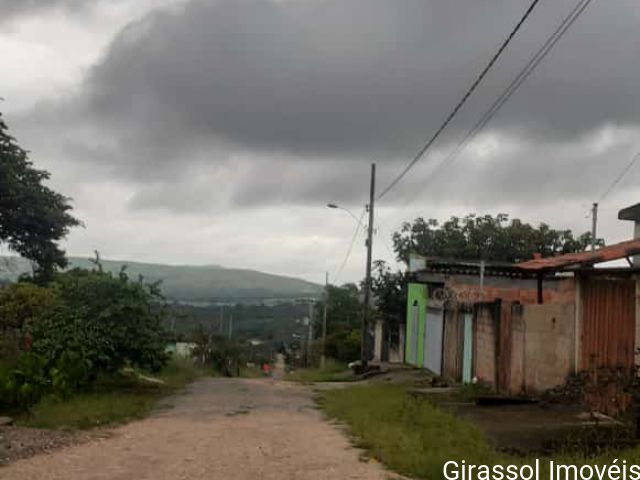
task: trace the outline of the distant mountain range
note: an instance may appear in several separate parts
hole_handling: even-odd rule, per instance
[[[101,260],[104,270],[117,273],[123,265],[127,266],[126,272],[134,279],[141,275],[149,282],[162,280],[161,290],[168,299],[190,303],[209,302],[258,302],[268,300],[288,300],[300,298],[319,297],[322,290],[321,286],[301,279],[265,273],[252,270],[226,268],[214,265],[203,266],[171,265],[112,260]],[[15,281],[22,273],[31,273],[31,265],[29,261],[18,257],[0,257],[0,280]],[[69,267],[94,268],[93,264],[87,258],[69,257]]]

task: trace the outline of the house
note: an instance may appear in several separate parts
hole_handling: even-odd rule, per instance
[[[616,411],[625,407],[629,400],[620,387],[640,363],[636,350],[640,347],[640,264],[632,260],[640,257],[640,237],[592,251],[534,259],[517,264],[460,261],[445,259],[425,259],[421,266],[410,273],[407,288],[407,311],[404,341],[405,363],[430,370],[439,375],[460,382],[483,381],[500,393],[510,395],[535,395],[565,383],[569,376],[587,373],[593,392],[589,400],[601,410]],[[640,236],[640,204],[619,211],[619,219],[635,221],[635,235]],[[614,260],[626,260],[626,265],[613,267],[601,265]]]

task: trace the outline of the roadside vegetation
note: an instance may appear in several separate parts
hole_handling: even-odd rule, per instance
[[[464,459],[469,463],[490,463],[500,460],[480,431],[471,425],[444,412],[427,402],[409,396],[403,386],[371,384],[322,392],[319,401],[328,416],[347,425],[357,446],[366,450],[370,456],[380,461],[401,474],[423,478],[441,478],[443,462],[453,459]]]
[[[327,382],[333,382],[350,381],[354,379],[354,375],[352,370],[348,369],[346,364],[332,359],[327,359],[324,368],[319,367],[315,368],[304,368],[292,371],[286,376],[286,380],[302,383]]]
[[[472,424],[441,409],[423,397],[417,397],[409,394],[407,385],[369,384],[320,392],[317,400],[328,416],[346,427],[356,446],[364,449],[367,455],[381,462],[394,471],[413,478],[442,478],[442,469],[445,462],[463,460],[468,464],[505,465],[532,465],[537,457],[541,463],[541,478],[549,478],[548,461],[552,460],[557,464],[577,465],[611,465],[615,458],[620,465],[626,461],[628,465],[640,463],[640,446],[615,449],[608,441],[595,449],[582,442],[575,445],[567,444],[550,456],[536,455],[514,455],[497,451],[483,433]],[[586,430],[585,434],[594,433],[596,429]]]
[[[129,369],[117,375],[98,380],[90,390],[77,393],[66,399],[49,396],[45,397],[28,411],[19,417],[18,423],[24,426],[55,429],[86,429],[106,425],[123,423],[146,416],[158,403],[160,399],[178,391],[198,378],[209,373],[197,366],[190,359],[172,359],[157,375],[150,377]]]

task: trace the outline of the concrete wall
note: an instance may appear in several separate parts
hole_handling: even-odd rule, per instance
[[[574,372],[575,326],[575,305],[547,304],[549,305],[524,305],[522,311],[522,320],[525,332],[524,341],[524,363],[523,368],[524,388],[527,393],[540,392],[564,383],[569,375]]]
[[[400,323],[399,327],[399,339],[398,344],[394,346],[390,344],[389,349],[389,357],[388,361],[391,363],[404,363],[405,339],[405,325]]]
[[[491,307],[482,306],[478,310],[475,322],[474,357],[474,374],[480,381],[485,382],[491,385],[495,385],[496,379],[496,349],[497,333],[496,324]]]
[[[474,375],[480,380],[493,386],[502,393],[514,395],[538,393],[564,383],[569,375],[574,372],[575,350],[575,306],[571,304],[557,304],[527,305],[502,303],[499,320],[496,306],[484,304],[478,308],[475,319],[474,364]]]
[[[383,339],[384,331],[384,324],[382,320],[378,320],[375,325],[374,332],[374,353],[373,358],[374,362],[381,362],[382,360]]]

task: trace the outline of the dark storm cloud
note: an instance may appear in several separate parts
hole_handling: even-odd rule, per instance
[[[369,158],[380,161],[383,175],[392,175],[437,127],[529,4],[523,0],[462,1],[388,0],[221,0],[215,1],[193,0],[178,10],[152,14],[124,29],[89,75],[80,93],[67,101],[67,120],[94,126],[90,138],[108,138],[101,147],[85,147],[68,137],[68,148],[97,152],[83,158],[109,162],[117,174],[154,181],[132,201],[138,207],[181,203],[162,192],[164,187],[193,179],[189,166],[225,164],[236,151],[255,156],[286,155],[290,163],[262,171],[257,163],[252,175],[235,177],[236,187],[225,190],[234,203],[288,202],[330,197],[361,197],[360,189],[347,187]],[[636,0],[595,2],[490,126],[493,131],[526,137],[531,144],[575,141],[608,122],[635,126],[640,120],[637,80],[640,76],[638,21],[640,13]],[[574,4],[568,1],[542,2],[508,51],[445,135],[442,145],[456,141],[527,61]],[[538,159],[546,168],[535,169],[542,178],[554,162],[551,158]],[[566,162],[568,175],[575,167],[575,161]],[[325,170],[305,166],[326,164]],[[562,165],[555,165],[555,172],[562,173]]]
[[[7,20],[17,17],[54,9],[59,8],[78,10],[83,10],[87,8],[89,3],[85,0],[0,0],[0,23]]]

